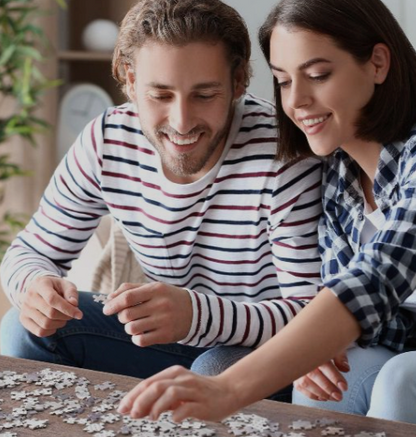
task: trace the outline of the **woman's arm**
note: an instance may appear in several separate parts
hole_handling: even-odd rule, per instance
[[[172,410],[174,419],[179,421],[187,417],[192,417],[204,420],[219,420],[248,405],[264,398],[285,386],[338,354],[361,335],[359,324],[350,312],[329,289],[324,289],[302,312],[274,337],[261,347],[216,377],[203,377],[176,366],[154,376],[137,385],[122,401],[119,411],[137,418],[149,415],[155,420],[163,411]]]

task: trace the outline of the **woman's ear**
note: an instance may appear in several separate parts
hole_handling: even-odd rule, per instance
[[[375,68],[375,72],[374,81],[377,84],[382,84],[385,80],[388,74],[390,68],[391,58],[390,50],[387,45],[382,43],[379,43],[374,46],[371,61]]]
[[[126,64],[124,68],[125,68],[126,76],[126,92],[128,96],[131,101],[135,101],[135,73],[133,69],[130,65]]]

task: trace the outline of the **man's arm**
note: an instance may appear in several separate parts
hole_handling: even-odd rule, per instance
[[[108,212],[101,198],[100,188],[97,182],[100,172],[100,167],[95,150],[92,145],[92,138],[97,143],[103,135],[99,117],[87,126],[56,170],[43,196],[38,210],[24,230],[20,232],[5,255],[1,268],[1,276],[3,287],[12,303],[20,309],[27,296],[27,292],[36,279],[44,276],[58,278],[65,276],[70,267],[73,260],[77,258],[98,224],[101,216]]]

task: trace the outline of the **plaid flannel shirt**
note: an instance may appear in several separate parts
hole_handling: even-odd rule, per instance
[[[363,347],[380,344],[398,351],[402,350],[407,339],[414,335],[416,314],[404,309],[399,306],[416,288],[416,128],[411,132],[407,141],[384,145],[381,153],[374,184],[375,201],[386,219],[385,225],[368,243],[360,245],[360,236],[364,223],[364,203],[357,164],[342,150],[338,150],[327,161],[325,165],[323,184],[323,200],[324,212],[319,227],[320,249],[323,262],[322,269],[323,282],[346,306],[356,318],[361,327],[361,335],[357,343]]]

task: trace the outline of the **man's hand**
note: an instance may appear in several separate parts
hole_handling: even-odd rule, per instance
[[[104,307],[104,314],[109,315],[118,314],[119,321],[124,324],[126,333],[132,336],[133,343],[142,347],[158,344],[174,343],[183,339],[188,335],[192,321],[192,303],[188,292],[184,289],[158,282],[146,284],[122,284],[119,289],[109,295],[109,300]]]
[[[329,362],[319,367],[313,371],[295,381],[294,386],[297,390],[312,400],[325,401],[341,401],[343,396],[342,392],[348,390],[347,382],[340,372],[348,372],[350,369],[346,352],[344,351]]]
[[[63,327],[70,319],[81,319],[83,315],[78,306],[78,293],[75,285],[68,281],[60,278],[43,276],[35,279],[29,285],[27,290],[22,299],[20,315],[20,321],[25,328],[38,337],[46,337],[55,333],[58,329]]]
[[[223,419],[238,409],[240,405],[237,405],[238,397],[233,391],[233,387],[228,384],[222,375],[207,377],[195,374],[181,366],[174,366],[142,381],[123,398],[118,409],[118,413],[128,414],[133,418],[140,418],[149,416],[151,420],[156,420],[163,411],[171,411],[173,420],[178,422],[190,417],[202,420],[218,421]]]

